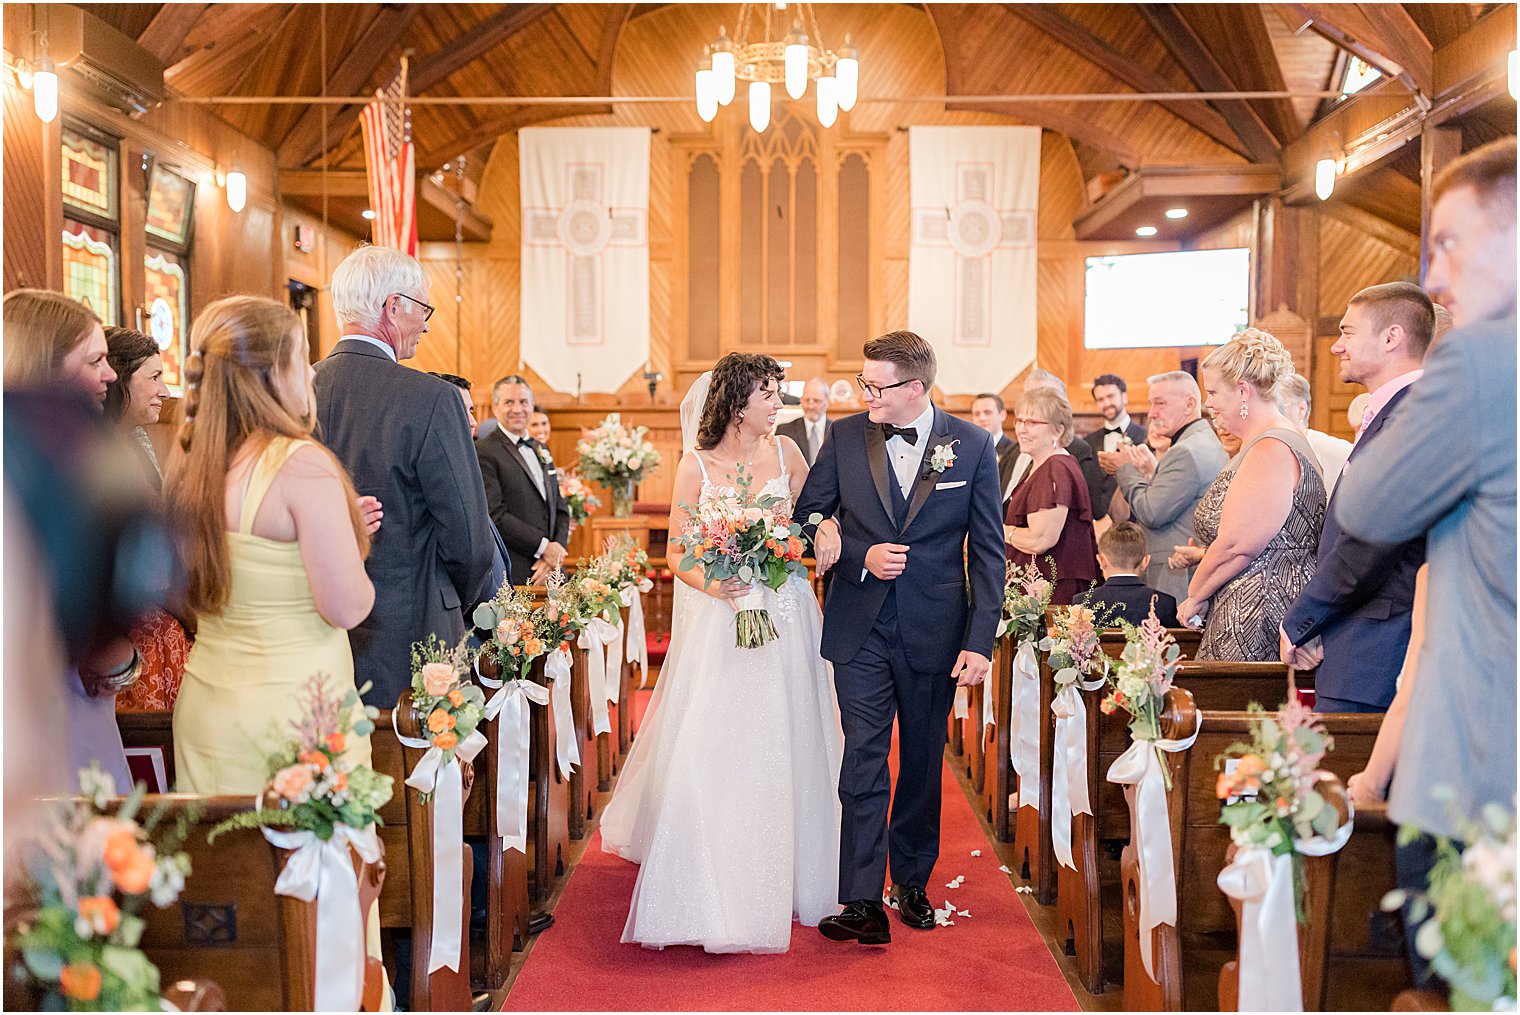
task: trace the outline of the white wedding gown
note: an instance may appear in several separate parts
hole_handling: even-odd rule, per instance
[[[788,949],[794,918],[809,927],[840,910],[837,899],[840,804],[836,793],[843,740],[830,672],[820,654],[821,611],[807,581],[793,577],[777,592],[758,585],[757,597],[772,615],[779,637],[755,650],[736,647],[734,612],[727,603],[676,582],[677,595],[686,597],[655,694],[600,824],[604,850],[641,864],[622,940],[647,946],[696,945],[710,952],[780,953]],[[785,474],[770,480],[760,492],[789,496]],[[708,482],[704,463],[703,499],[722,489]]]

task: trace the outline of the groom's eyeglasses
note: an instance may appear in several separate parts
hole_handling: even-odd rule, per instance
[[[880,399],[883,392],[912,383],[914,378],[888,385],[880,386],[868,383],[861,375],[857,375],[855,379],[858,386],[866,397],[875,400]]]

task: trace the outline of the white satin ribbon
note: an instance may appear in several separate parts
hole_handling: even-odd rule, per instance
[[[1139,869],[1139,933],[1142,962],[1147,974],[1155,981],[1152,954],[1152,931],[1160,924],[1175,925],[1177,906],[1174,865],[1164,776],[1158,751],[1173,753],[1189,748],[1197,739],[1204,718],[1200,710],[1193,733],[1184,739],[1133,740],[1130,746],[1110,767],[1107,776],[1109,782],[1123,786],[1131,813],[1134,845]]]
[[[562,778],[568,780],[574,770],[581,762],[574,725],[571,699],[572,675],[572,659],[568,648],[558,647],[545,660],[545,673],[550,683],[551,707],[555,728],[557,763]]]
[[[406,785],[432,796],[434,870],[433,875],[432,936],[428,974],[445,967],[460,972],[461,928],[463,913],[463,780],[461,762],[470,762],[486,744],[486,739],[477,729],[455,746],[453,762],[444,764],[442,751],[427,740],[396,735],[403,746],[428,749],[406,780]]]
[[[579,647],[586,651],[590,707],[593,734],[609,733],[611,729],[606,686],[607,670],[607,649],[619,636],[619,629],[600,615],[591,619],[581,633],[578,642]]]
[[[649,669],[647,635],[647,629],[642,602],[642,592],[647,591],[646,585],[651,589],[653,584],[646,579],[638,584],[626,587],[623,591],[624,600],[629,609],[626,636],[626,656],[631,665],[637,665],[640,669],[640,678],[639,687],[646,687]]]
[[[1265,846],[1253,845],[1238,849],[1231,864],[1219,873],[1217,881],[1223,893],[1242,902],[1241,927],[1237,965],[1239,984],[1236,1011],[1303,1011],[1291,854],[1274,855]]]
[[[1089,768],[1086,747],[1086,712],[1081,692],[1098,690],[1106,683],[1101,678],[1093,681],[1077,680],[1064,686],[1056,693],[1051,708],[1055,718],[1055,737],[1052,778],[1052,834],[1055,854],[1059,862],[1069,868],[1075,870],[1072,848],[1072,821],[1076,814],[1093,814],[1088,791]]]
[[[1011,678],[1013,683],[1010,740],[1010,759],[1015,772],[1019,774],[1019,807],[1038,807],[1039,793],[1031,792],[1038,783],[1038,746],[1040,726],[1039,705],[1039,669],[1033,639],[1020,641],[1014,657]]]
[[[621,672],[624,660],[624,645],[626,634],[620,611],[613,625],[615,635],[606,645],[604,689],[608,705],[616,705],[620,699]]]
[[[953,704],[953,714],[955,719],[963,719],[969,716],[969,688],[965,686],[958,686],[955,693]]]
[[[361,908],[358,882],[349,853],[349,844],[369,864],[379,860],[383,852],[373,824],[360,831],[338,823],[325,843],[309,830],[281,831],[267,827],[262,829],[265,838],[274,846],[295,851],[287,860],[275,884],[276,894],[317,903],[313,996],[315,1011],[358,1011],[362,1000],[366,958],[366,917]]]
[[[496,738],[496,763],[497,775],[495,791],[496,822],[504,853],[508,848],[526,853],[530,742],[531,735],[529,704],[548,705],[549,689],[525,679],[499,681],[481,676],[479,682],[497,692],[486,702],[485,715],[488,720],[498,719]]]

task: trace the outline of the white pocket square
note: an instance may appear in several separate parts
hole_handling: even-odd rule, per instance
[[[936,483],[935,490],[944,490],[957,488],[965,486],[968,481],[957,481],[953,482],[944,482]]]

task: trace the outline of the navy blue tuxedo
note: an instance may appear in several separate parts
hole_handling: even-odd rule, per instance
[[[843,544],[825,607],[821,654],[833,663],[845,743],[839,786],[842,807],[839,902],[881,899],[890,851],[892,883],[926,889],[938,855],[941,770],[947,723],[955,686],[950,674],[962,649],[991,657],[1000,612],[1005,574],[997,455],[986,432],[935,407],[926,440],[912,446],[921,459],[905,496],[898,485],[882,431],[863,412],[835,422],[795,505],[799,519],[816,513],[838,520]],[[883,580],[863,571],[867,551],[878,542],[909,545],[905,570],[896,580]],[[894,720],[898,727],[899,771],[894,794],[887,765]],[[957,460],[941,473],[929,466],[936,447],[953,446]]]
[[[1365,542],[1341,530],[1332,499],[1319,540],[1317,571],[1287,612],[1282,627],[1292,643],[1300,645],[1319,635],[1326,653],[1315,678],[1317,696],[1384,710],[1391,704],[1409,641],[1416,572],[1425,560],[1425,539],[1422,535],[1403,543],[1388,545]],[[1398,391],[1372,420],[1349,456],[1347,470],[1353,470],[1358,456],[1381,435],[1410,389]]]
[[[1113,616],[1109,618],[1116,627],[1119,620],[1138,625],[1149,616],[1153,595],[1158,622],[1167,627],[1177,627],[1176,600],[1172,596],[1149,587],[1137,576],[1115,576],[1079,598],[1101,616],[1107,610],[1113,609]]]

